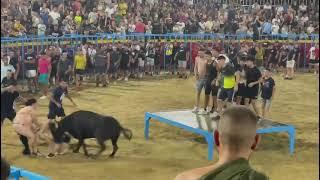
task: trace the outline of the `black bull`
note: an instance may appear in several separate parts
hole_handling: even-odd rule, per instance
[[[84,139],[91,138],[96,138],[97,142],[100,146],[100,150],[98,152],[95,156],[100,155],[106,148],[104,141],[111,139],[113,150],[109,157],[114,156],[118,149],[117,142],[119,137],[122,132],[124,137],[129,140],[132,138],[132,131],[128,129],[122,127],[116,119],[112,117],[108,116],[101,115],[93,112],[87,111],[77,111],[63,118],[58,124],[57,128],[50,127],[51,132],[53,135],[55,143],[70,142],[70,135],[74,138],[79,140],[77,147],[73,151],[74,153],[78,153],[81,146],[83,146],[83,149],[86,156],[90,156],[89,155],[86,148],[86,144],[84,143]]]

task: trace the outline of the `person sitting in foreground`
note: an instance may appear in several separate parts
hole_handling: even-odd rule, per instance
[[[269,178],[263,174],[252,169],[248,161],[251,154],[257,147],[260,137],[260,136],[256,134],[258,118],[253,111],[243,106],[234,106],[227,109],[223,112],[219,121],[217,129],[214,133],[214,138],[217,149],[219,153],[219,161],[213,165],[195,169],[184,172],[178,175],[174,180],[268,180]]]
[[[1,180],[8,180],[10,173],[10,166],[9,164],[5,159],[1,157]]]

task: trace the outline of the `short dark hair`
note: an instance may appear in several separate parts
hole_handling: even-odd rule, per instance
[[[256,62],[255,61],[255,57],[251,55],[248,55],[246,59],[246,61]]]
[[[27,106],[31,106],[36,103],[37,103],[37,100],[33,98],[30,99],[29,98],[25,104]]]
[[[5,180],[8,179],[8,178],[10,174],[10,166],[9,164],[5,159],[1,157],[1,180]]]
[[[207,50],[205,52],[206,55],[210,55],[211,56],[212,55],[211,51]]]

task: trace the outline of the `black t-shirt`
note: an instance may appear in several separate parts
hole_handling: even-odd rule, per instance
[[[69,66],[73,67],[72,66],[72,61],[69,59],[64,60],[66,61],[59,61],[58,66],[59,72],[58,73],[60,74],[65,73],[68,69]]]
[[[19,62],[18,59],[18,57],[16,56],[12,57],[11,56],[9,64],[13,66],[15,70],[17,70],[17,66]]]
[[[14,101],[21,95],[16,91],[12,93],[11,93],[7,91],[1,94],[1,115],[8,113],[15,112],[14,107]]]
[[[298,56],[299,50],[300,49],[294,48],[293,48],[289,50],[288,56],[288,60],[296,60]]]
[[[60,59],[60,56],[58,55],[54,55],[52,58],[51,63],[52,71],[55,72],[57,71],[57,67]]]
[[[276,48],[272,48],[270,52],[271,58],[271,60],[275,60],[278,52]]]
[[[30,62],[31,63],[24,63],[25,70],[34,70],[38,69],[36,67],[36,61],[35,63],[36,58],[34,54],[35,53],[29,53],[25,55],[25,60],[26,62]],[[31,62],[32,60],[34,62]]]
[[[248,53],[254,57],[256,56],[257,52],[255,48],[250,48],[248,52]]]
[[[179,61],[186,61],[186,52],[184,48],[181,48],[177,53],[176,60]]]
[[[259,69],[256,66],[252,68],[247,68],[246,71],[246,76],[247,84],[258,81],[261,77],[262,75]],[[255,87],[260,85],[258,84],[254,85],[256,86],[252,86]]]
[[[270,78],[263,80],[262,87],[262,92],[261,97],[264,99],[270,99],[272,95],[273,89],[275,85],[275,83],[273,79],[273,78],[270,77]]]
[[[128,50],[124,50],[120,53],[122,54],[121,57],[121,61],[123,62],[127,62],[125,63],[129,62],[130,54],[131,54]]]
[[[210,84],[213,80],[217,78],[218,72],[214,63],[213,61],[212,63],[207,66],[208,77],[208,81]]]
[[[95,63],[95,67],[106,67],[107,61],[107,56],[102,53],[97,52],[99,53],[96,54]]]
[[[53,99],[57,102],[61,104],[62,104],[62,99],[63,101],[64,96],[68,94],[68,90],[66,89],[61,88],[63,87],[58,86],[58,87],[54,89],[53,94]],[[54,104],[51,100],[49,105],[54,105]]]

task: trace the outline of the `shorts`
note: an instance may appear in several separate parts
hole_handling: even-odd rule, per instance
[[[245,97],[246,93],[246,90],[247,88],[244,83],[239,83],[238,86],[238,90],[236,94],[237,97]]]
[[[212,87],[211,82],[207,82],[205,88],[205,95],[217,96],[217,92],[218,94],[219,87],[214,85]]]
[[[128,70],[128,65],[129,61],[123,60],[120,62],[120,70],[123,70],[124,71]]]
[[[49,75],[47,74],[40,74],[39,76],[39,80],[38,80],[40,84],[47,85],[48,85],[49,81],[49,79],[48,81]]]
[[[266,106],[264,107],[270,107],[271,103],[271,99],[262,99],[262,103]]]
[[[294,68],[295,64],[295,60],[291,60],[286,62],[286,67],[289,68]]]
[[[165,55],[165,63],[166,65],[173,64],[172,55]]]
[[[257,99],[257,98],[259,91],[259,86],[257,85],[252,87],[247,87],[246,89],[245,98],[252,99]]]
[[[154,58],[147,57],[147,65],[152,66],[154,66],[155,63]]]
[[[145,63],[145,61],[141,59],[139,59],[138,62],[138,66],[140,67],[144,67]]]
[[[227,99],[228,102],[232,102],[234,94],[234,88],[227,89],[223,88],[220,88],[220,93],[219,91],[218,99],[224,101]]]
[[[206,87],[206,85],[207,79],[199,79],[198,81],[197,79],[195,86],[197,91],[199,92],[203,91],[201,90]]]
[[[103,67],[100,66],[96,66],[95,69],[95,74],[102,74],[106,73],[106,67],[101,66]]]
[[[50,102],[49,108],[48,119],[55,119],[57,117],[65,117],[65,113],[63,107],[59,107],[61,108],[57,107],[55,104],[51,104]]]
[[[27,70],[26,73],[26,77],[32,79],[30,78],[35,78],[37,74],[37,71],[35,70]]]
[[[16,112],[12,111],[14,112],[6,112],[2,113],[1,111],[1,125],[3,123],[6,118],[7,118],[12,122],[14,119],[16,115]]]
[[[179,60],[178,62],[178,66],[179,68],[183,68],[186,69],[187,65],[187,63],[188,62]]]
[[[81,76],[85,75],[85,70],[80,69],[76,69],[75,72],[75,74]]]
[[[315,65],[319,64],[319,61],[317,60],[310,59],[309,64]]]

